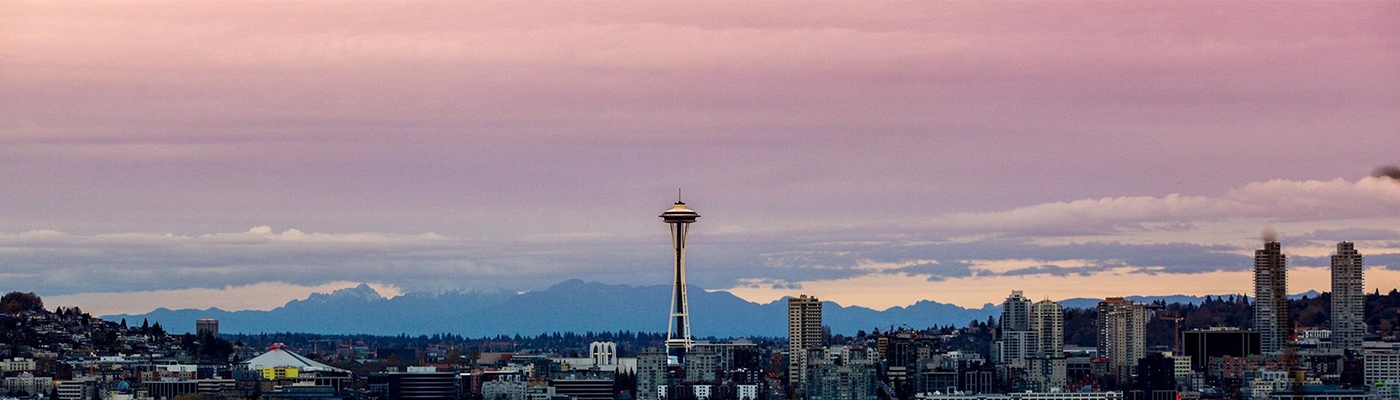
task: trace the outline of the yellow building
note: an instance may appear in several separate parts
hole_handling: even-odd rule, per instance
[[[294,367],[264,367],[260,369],[263,379],[270,380],[274,380],[288,378],[295,378],[299,376],[299,369]]]

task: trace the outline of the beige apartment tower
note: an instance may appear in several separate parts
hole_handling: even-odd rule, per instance
[[[1364,324],[1365,297],[1363,276],[1364,272],[1363,257],[1355,248],[1353,242],[1339,242],[1335,254],[1331,256],[1331,325],[1333,348],[1360,351],[1365,333]]]
[[[803,388],[806,380],[808,350],[822,347],[822,303],[818,298],[803,295],[788,298],[789,318],[789,344],[788,348],[789,368],[789,375],[788,382],[791,388]]]
[[[1262,250],[1256,250],[1254,270],[1255,286],[1254,328],[1261,333],[1261,352],[1265,354],[1276,354],[1282,352],[1292,330],[1287,299],[1286,255],[1281,252],[1281,244],[1276,241],[1268,241]]]
[[[1137,303],[1120,297],[1106,299],[1098,304],[1098,353],[1100,357],[1108,358],[1110,371],[1121,382],[1127,382],[1141,358],[1145,357],[1145,342],[1147,319],[1147,312],[1144,304]]]

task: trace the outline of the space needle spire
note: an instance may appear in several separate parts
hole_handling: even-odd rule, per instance
[[[670,209],[659,215],[670,227],[675,257],[673,284],[671,296],[671,309],[666,344],[669,354],[682,357],[684,353],[693,343],[691,337],[686,290],[685,265],[685,248],[689,225],[695,222],[699,215],[686,207],[685,203],[679,199]]]

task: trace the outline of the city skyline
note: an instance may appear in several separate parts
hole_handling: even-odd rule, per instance
[[[763,303],[803,292],[830,301],[882,309],[927,299],[976,308],[1016,289],[1048,298],[1249,293],[1260,230],[1275,229],[1288,255],[1289,292],[1327,291],[1335,243],[1349,241],[1366,257],[1364,292],[1400,288],[1400,172],[1380,169],[1400,162],[1392,148],[1400,121],[1400,27],[1394,2],[1276,3],[821,3],[798,9],[786,4],[480,3],[347,3],[333,11],[315,3],[289,3],[276,12],[244,4],[175,4],[5,2],[0,5],[0,98],[0,236],[0,289],[38,292],[52,304],[128,313],[170,308],[268,309],[310,294],[368,283],[386,295],[451,290],[532,291],[573,278],[617,284],[660,285],[670,281],[673,255],[652,211],[679,187],[706,211],[706,226],[690,238],[689,281]]]

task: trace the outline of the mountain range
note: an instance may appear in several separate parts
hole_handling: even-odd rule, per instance
[[[143,320],[160,323],[170,333],[191,332],[198,318],[219,319],[221,333],[253,333],[296,332],[330,334],[371,334],[380,335],[452,333],[470,337],[561,332],[639,331],[656,333],[666,325],[670,286],[628,286],[569,280],[542,290],[515,294],[455,291],[438,293],[410,293],[387,299],[366,284],[325,294],[314,294],[304,300],[293,300],[274,310],[169,309],[161,308],[145,314],[103,316],[109,320],[138,324]],[[693,333],[698,337],[786,336],[787,305],[783,300],[756,304],[724,291],[708,291],[693,286],[688,290]],[[907,325],[913,328],[948,325],[964,326],[974,319],[983,320],[1000,313],[1000,307],[989,303],[975,309],[925,300],[908,306],[879,310],[858,306],[844,306],[828,301],[823,304],[823,321],[834,333],[853,334],[857,331]],[[1131,296],[1131,300],[1199,303],[1204,297],[1176,295],[1172,296]],[[1077,298],[1060,302],[1071,309],[1093,307],[1100,299]]]

